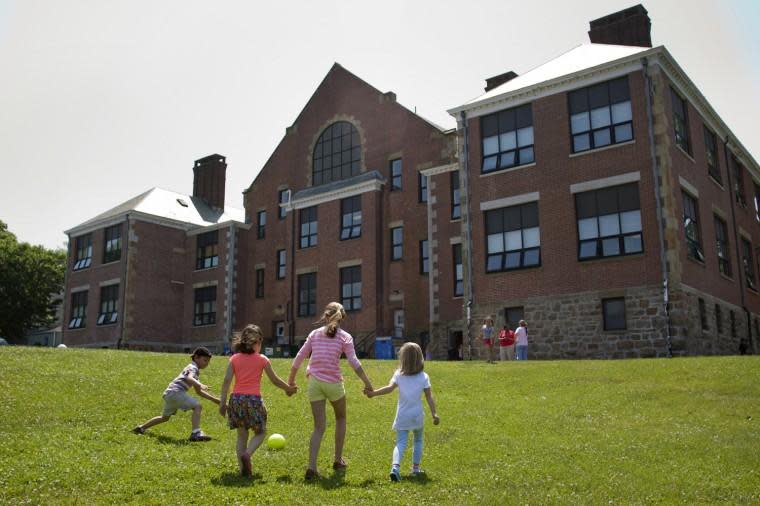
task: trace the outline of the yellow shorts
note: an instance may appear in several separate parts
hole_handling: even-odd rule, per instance
[[[335,383],[331,383],[319,380],[313,377],[309,377],[307,387],[307,394],[310,402],[314,402],[324,400],[326,399],[332,402],[335,402],[345,396],[345,391],[343,382]]]

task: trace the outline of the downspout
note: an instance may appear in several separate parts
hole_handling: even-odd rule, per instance
[[[741,245],[736,218],[735,206],[736,204],[736,197],[733,176],[733,160],[730,152],[728,148],[729,138],[727,135],[724,144],[724,154],[726,158],[729,191],[731,192],[730,198],[731,206],[731,217],[737,261],[737,276],[739,283],[740,298],[742,309],[744,310],[747,323],[747,333],[750,347],[751,345],[751,316],[746,306],[745,294],[744,265],[740,250]]]
[[[123,252],[125,256],[122,273],[123,285],[123,295],[121,299],[121,315],[119,331],[119,336],[117,340],[116,347],[117,349],[121,349],[124,342],[124,329],[127,311],[127,288],[129,256],[129,213],[127,213],[125,219],[125,239]]]
[[[63,308],[63,312],[61,326],[61,344],[65,344],[65,334],[68,329],[67,310],[71,311],[71,303],[68,291],[70,278],[69,271],[71,264],[71,235],[67,234],[68,239],[67,244],[67,251],[64,278]],[[70,313],[69,316],[69,321],[70,319]]]
[[[289,331],[289,337],[288,341],[291,346],[294,344],[295,330],[296,326],[295,319],[295,305],[296,301],[295,296],[295,282],[296,278],[295,267],[295,253],[296,231],[296,210],[292,203],[292,191],[288,204],[291,223],[291,240],[289,256],[290,270],[290,299],[286,304],[286,309]]]
[[[226,283],[227,289],[226,299],[227,309],[227,317],[225,323],[225,333],[223,337],[223,349],[227,351],[232,333],[234,308],[233,307],[234,284],[236,256],[236,230],[235,223],[231,222],[229,230],[230,238],[228,243]]]
[[[468,135],[469,135],[466,112],[461,110],[460,115],[460,120],[462,124],[463,137],[462,170],[460,173],[460,206],[463,197],[467,200],[466,212],[462,212],[463,220],[463,241],[467,254],[466,256],[465,269],[467,281],[464,297],[464,307],[466,319],[467,341],[468,358],[472,361],[472,346],[473,338],[471,334],[471,323],[472,317],[471,310],[473,302],[472,261],[471,220],[470,203],[469,180],[469,148]]]
[[[667,358],[672,358],[671,322],[669,300],[669,274],[664,235],[664,217],[661,194],[661,171],[656,157],[655,146],[653,116],[653,84],[648,71],[648,61],[646,57],[642,60],[646,99],[650,152],[652,159],[652,168],[658,227],[658,236],[660,247],[660,259],[662,274],[663,305],[666,321],[666,336]]]

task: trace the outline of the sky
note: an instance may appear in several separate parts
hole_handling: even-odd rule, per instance
[[[366,2],[358,1],[254,1],[143,0],[0,0],[0,218],[20,240],[53,248],[66,243],[64,231],[155,186],[191,194],[193,161],[215,152],[227,157],[226,205],[242,208],[242,191],[248,187],[335,61],[379,90],[396,92],[399,103],[443,127],[455,127],[455,120],[445,112],[483,93],[484,79],[511,70],[521,74],[587,41],[589,21],[631,6],[632,0],[537,1],[533,2],[436,0]],[[760,159],[760,139],[756,128],[760,99],[760,0],[651,0],[643,3],[652,20],[652,45],[666,47],[756,161]]]

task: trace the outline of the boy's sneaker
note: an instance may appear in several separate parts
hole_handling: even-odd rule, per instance
[[[142,435],[145,433],[145,429],[141,426],[138,425],[131,430],[134,434]]]
[[[201,430],[201,431],[194,432],[190,434],[189,440],[195,442],[204,441],[208,441],[212,439],[211,437],[207,435]]]
[[[399,469],[394,467],[395,468],[392,468],[389,474],[390,481],[397,482],[401,481],[401,477]]]
[[[414,470],[413,468],[412,473],[412,475],[416,477],[421,477],[426,475],[424,474],[426,474],[424,470],[420,469]]]

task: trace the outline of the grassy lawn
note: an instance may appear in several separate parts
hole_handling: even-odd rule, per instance
[[[390,483],[387,474],[396,434],[391,429],[397,393],[369,400],[361,394],[361,382],[344,366],[348,396],[347,474],[342,478],[331,473],[333,423],[330,418],[320,457],[320,469],[327,479],[315,484],[302,481],[312,424],[302,367],[299,383],[303,390],[290,399],[264,379],[264,395],[269,411],[269,431],[285,434],[289,445],[282,451],[259,450],[254,456],[254,480],[239,478],[234,453],[235,433],[227,429],[214,404],[204,400],[203,429],[215,438],[207,443],[189,443],[190,414],[181,413],[140,437],[129,432],[132,427],[161,412],[163,389],[189,360],[185,355],[119,351],[1,347],[0,358],[0,504],[100,503],[167,504],[527,504],[760,503],[760,357],[720,357],[618,361],[569,361],[486,364],[477,362],[430,362],[426,364],[442,421],[438,427],[427,417],[423,466],[428,472],[426,480],[407,479],[411,460],[410,448],[402,465],[403,482]],[[387,384],[396,362],[364,360],[364,366],[376,387]],[[200,378],[218,395],[227,360],[216,356]],[[274,369],[285,378],[291,361],[273,360]]]

